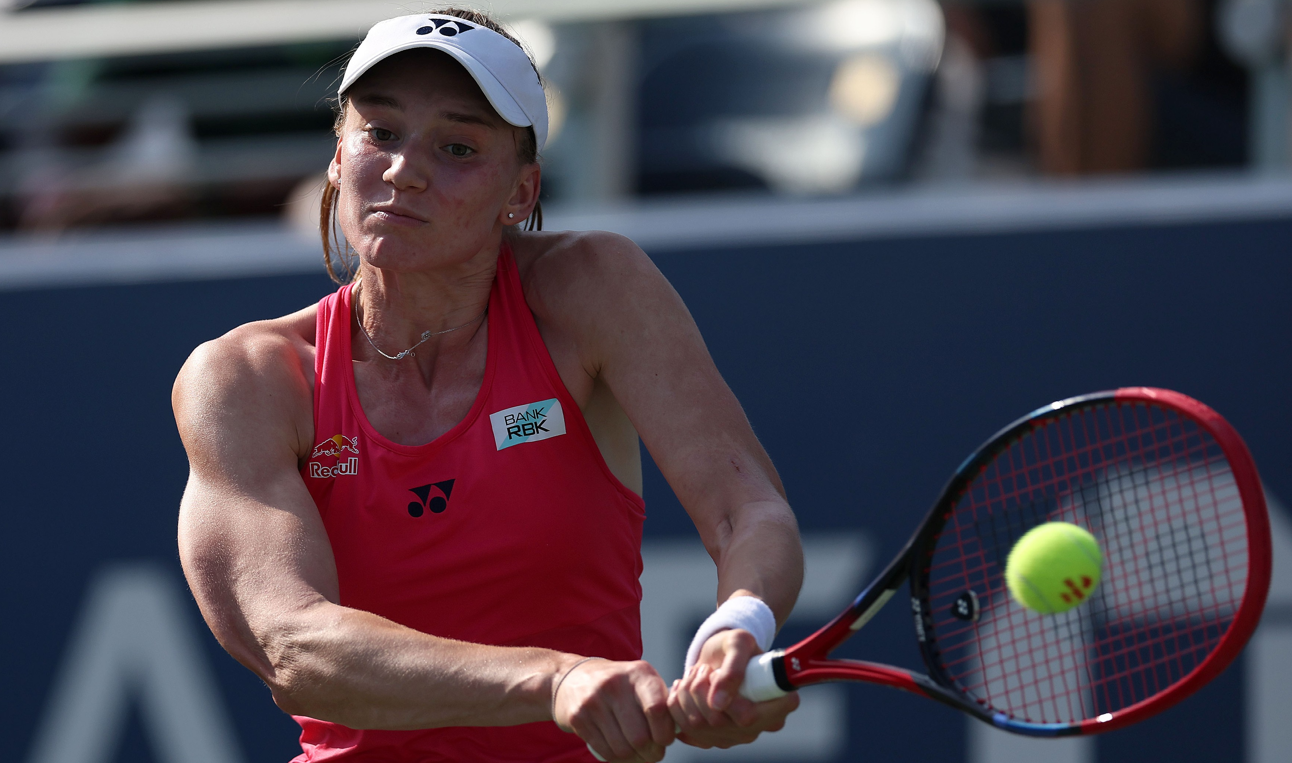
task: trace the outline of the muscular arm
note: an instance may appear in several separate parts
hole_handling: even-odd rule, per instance
[[[526,295],[552,335],[571,339],[587,377],[606,384],[633,423],[659,467],[694,522],[718,572],[717,602],[739,595],[754,595],[768,604],[780,625],[789,616],[802,583],[803,559],[797,524],[773,465],[754,434],[738,402],[718,372],[692,318],[675,291],[641,250],[625,238],[600,233],[582,235],[537,260]],[[687,742],[701,746],[727,746],[753,740],[761,731],[778,729],[797,704],[797,695],[756,706],[737,695],[747,661],[758,650],[751,633],[740,630],[722,632],[706,641],[699,663],[670,694],[670,706]]]
[[[283,710],[358,728],[409,729],[459,725],[509,725],[551,719],[553,681],[580,658],[544,649],[491,647],[452,641],[420,633],[372,614],[339,606],[336,568],[323,524],[298,472],[298,459],[307,456],[312,427],[311,392],[299,343],[286,334],[251,325],[196,350],[174,384],[173,403],[179,429],[190,459],[191,473],[180,511],[179,546],[185,572],[205,618],[223,647],[265,681]],[[645,663],[590,663],[565,682],[558,717],[590,741],[601,740],[603,753],[643,750],[642,759],[658,760],[672,736],[661,682]],[[619,702],[648,709],[649,725],[628,723],[617,740],[606,726]]]
[[[802,582],[802,552],[795,520],[774,467],[753,432],[743,410],[717,370],[691,316],[678,295],[646,255],[629,240],[609,233],[584,234],[536,261],[533,276],[527,279],[527,295],[537,314],[561,336],[572,337],[586,375],[606,383],[635,426],[647,448],[695,524],[719,571],[718,603],[740,593],[763,598],[782,624],[792,609]]]

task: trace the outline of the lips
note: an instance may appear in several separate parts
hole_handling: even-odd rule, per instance
[[[370,213],[387,222],[412,225],[429,222],[411,210],[403,207],[391,205],[379,205],[370,207]]]

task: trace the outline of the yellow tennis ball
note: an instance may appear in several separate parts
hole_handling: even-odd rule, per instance
[[[1066,522],[1050,522],[1035,527],[1021,537],[1010,552],[1005,571],[1006,581],[1013,598],[1023,606],[1043,614],[1055,614],[1067,611],[1084,603],[1094,591],[1101,579],[1102,553],[1095,537],[1085,529]]]

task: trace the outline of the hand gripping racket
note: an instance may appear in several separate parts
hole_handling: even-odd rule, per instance
[[[914,536],[887,569],[829,624],[796,645],[760,655],[750,662],[741,694],[759,702],[820,682],[850,680],[887,685],[935,699],[1005,730],[1033,736],[1085,735],[1122,727],[1163,711],[1216,677],[1240,651],[1257,625],[1269,587],[1272,551],[1262,487],[1252,459],[1237,432],[1210,408],[1182,394],[1160,389],[1128,388],[1058,401],[1014,422],[988,441],[960,466]],[[1093,532],[1104,553],[1103,579],[1083,604],[1060,615],[1042,615],[1016,604],[1005,587],[1004,566],[1014,542],[1033,526],[1050,521],[1069,521]],[[828,654],[871,619],[909,578],[913,623],[928,675],[882,664],[829,658]]]

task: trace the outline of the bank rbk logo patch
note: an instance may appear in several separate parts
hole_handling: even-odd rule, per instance
[[[506,409],[489,415],[497,448],[499,450],[526,443],[549,439],[566,433],[566,427],[561,404],[558,399],[551,399]]]

